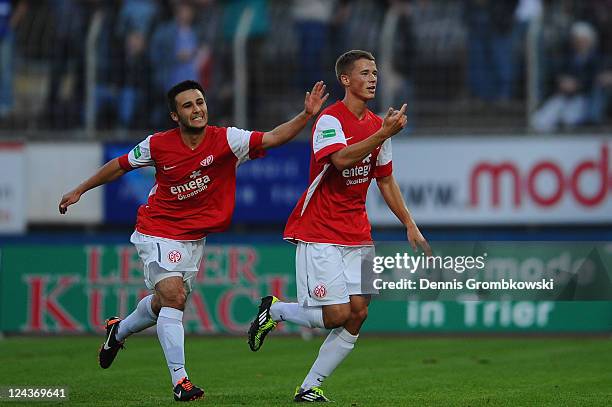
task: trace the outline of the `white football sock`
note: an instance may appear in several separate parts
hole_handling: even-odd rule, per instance
[[[301,386],[302,390],[320,386],[325,378],[331,375],[336,368],[346,357],[353,349],[359,335],[352,335],[345,328],[341,327],[332,330],[327,337],[320,349],[319,354],[312,367]]]
[[[135,333],[139,332],[156,324],[158,316],[153,313],[151,302],[152,302],[153,294],[149,295],[140,300],[135,310],[120,322],[118,331],[117,331],[116,336],[117,340],[122,341],[129,336]]]
[[[157,322],[157,332],[160,343],[164,352],[169,370],[171,375],[173,386],[176,386],[177,382],[184,377],[188,376],[185,367],[184,344],[184,330],[182,322],[183,316],[183,311],[168,307],[162,307]]]
[[[321,307],[306,307],[302,306],[297,303],[287,303],[278,301],[280,302],[273,303],[270,309],[271,316],[276,321],[289,321],[305,327],[314,328],[324,328],[323,316]]]

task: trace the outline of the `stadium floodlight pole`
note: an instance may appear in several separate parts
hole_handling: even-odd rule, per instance
[[[243,12],[239,20],[234,39],[233,44],[234,74],[234,124],[239,128],[247,128],[247,123],[248,73],[247,43],[248,35],[250,31],[254,15],[253,7],[247,7]]]
[[[86,43],[86,53],[85,57],[86,71],[86,93],[85,116],[85,136],[89,139],[93,139],[95,135],[96,121],[96,112],[97,110],[95,92],[96,84],[96,69],[98,61],[96,53],[96,46],[102,28],[102,24],[105,16],[103,10],[97,10],[94,14],[90,27],[87,34]]]

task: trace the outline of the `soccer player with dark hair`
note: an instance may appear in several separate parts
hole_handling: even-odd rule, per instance
[[[405,103],[399,111],[390,107],[383,120],[367,109],[367,102],[375,98],[377,71],[375,60],[370,52],[354,50],[341,55],[336,62],[336,76],[345,91],[344,98],[323,110],[313,127],[309,185],[288,220],[284,234],[286,240],[296,243],[296,265],[297,303],[285,303],[272,296],[264,297],[249,331],[249,346],[254,352],[260,348],[267,334],[276,327],[278,321],[288,321],[310,328],[332,329],[321,347],[317,358],[303,382],[295,391],[294,400],[298,402],[328,401],[320,386],[352,350],[367,316],[370,297],[376,291],[362,279],[362,268],[373,257],[374,249],[365,205],[368,188],[374,177],[388,206],[407,229],[407,238],[414,250],[420,247],[430,254],[429,247],[410,214],[392,173],[391,138],[406,126]]]
[[[86,191],[114,180],[134,169],[146,166],[154,166],[156,170],[156,182],[149,195],[148,202],[139,208],[135,230],[130,239],[143,262],[145,283],[154,293],[143,298],[132,313],[122,320],[114,316],[107,320],[105,341],[99,351],[99,363],[102,368],[109,368],[127,337],[154,325],[168,365],[174,389],[174,400],[187,401],[203,397],[204,391],[191,383],[185,370],[183,310],[201,261],[206,237],[209,233],[223,231],[229,226],[235,204],[236,168],[248,160],[264,156],[266,150],[287,143],[303,129],[311,117],[317,113],[327,98],[324,82],[317,82],[305,96],[304,110],[292,119],[267,132],[247,131],[232,127],[224,128],[209,125],[207,105],[202,87],[195,81],[184,81],[171,88],[167,94],[171,118],[179,127],[150,135],[127,154],[110,160],[91,177],[63,196],[59,205],[59,212],[65,214],[69,205],[75,204]]]

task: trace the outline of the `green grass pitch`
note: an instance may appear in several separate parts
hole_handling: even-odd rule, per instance
[[[342,406],[610,406],[612,402],[612,339],[490,338],[390,338],[363,335],[351,355],[325,383],[326,394]],[[175,405],[161,348],[155,336],[136,336],[129,339],[110,370],[98,368],[96,354],[102,338],[83,337],[27,338],[12,337],[0,341],[0,386],[69,386],[69,402],[53,404],[89,406]],[[304,342],[301,338],[270,335],[260,352],[251,353],[244,338],[216,338],[186,337],[187,368],[193,382],[205,388],[206,398],[193,403],[197,405],[291,406],[294,387],[300,384],[316,355],[323,337]],[[4,403],[0,400],[0,405],[14,406],[18,405],[41,406],[48,403]]]

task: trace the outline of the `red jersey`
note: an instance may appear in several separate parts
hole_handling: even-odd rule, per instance
[[[249,159],[261,157],[266,153],[262,146],[263,133],[247,131],[234,128],[221,128],[208,125],[205,131],[205,135],[200,145],[193,150],[183,142],[179,128],[151,135],[127,154],[119,157],[119,165],[126,171],[145,166],[156,166],[156,182],[149,195],[148,202],[139,208],[137,217],[136,230],[142,234],[177,240],[198,240],[213,232],[223,231],[229,226],[235,204],[236,172],[237,166]]]
[[[339,172],[330,161],[330,155],[350,145],[364,140],[380,129],[382,125],[382,119],[366,109],[363,119],[358,119],[346,106],[343,102],[339,101],[325,109],[318,118],[313,128],[310,170],[310,184],[290,216],[285,229],[284,238],[291,241],[301,241],[311,243],[325,243],[351,246],[372,245],[371,228],[367,215],[365,205],[368,188],[372,179],[392,175],[391,144],[389,139],[352,167]]]

